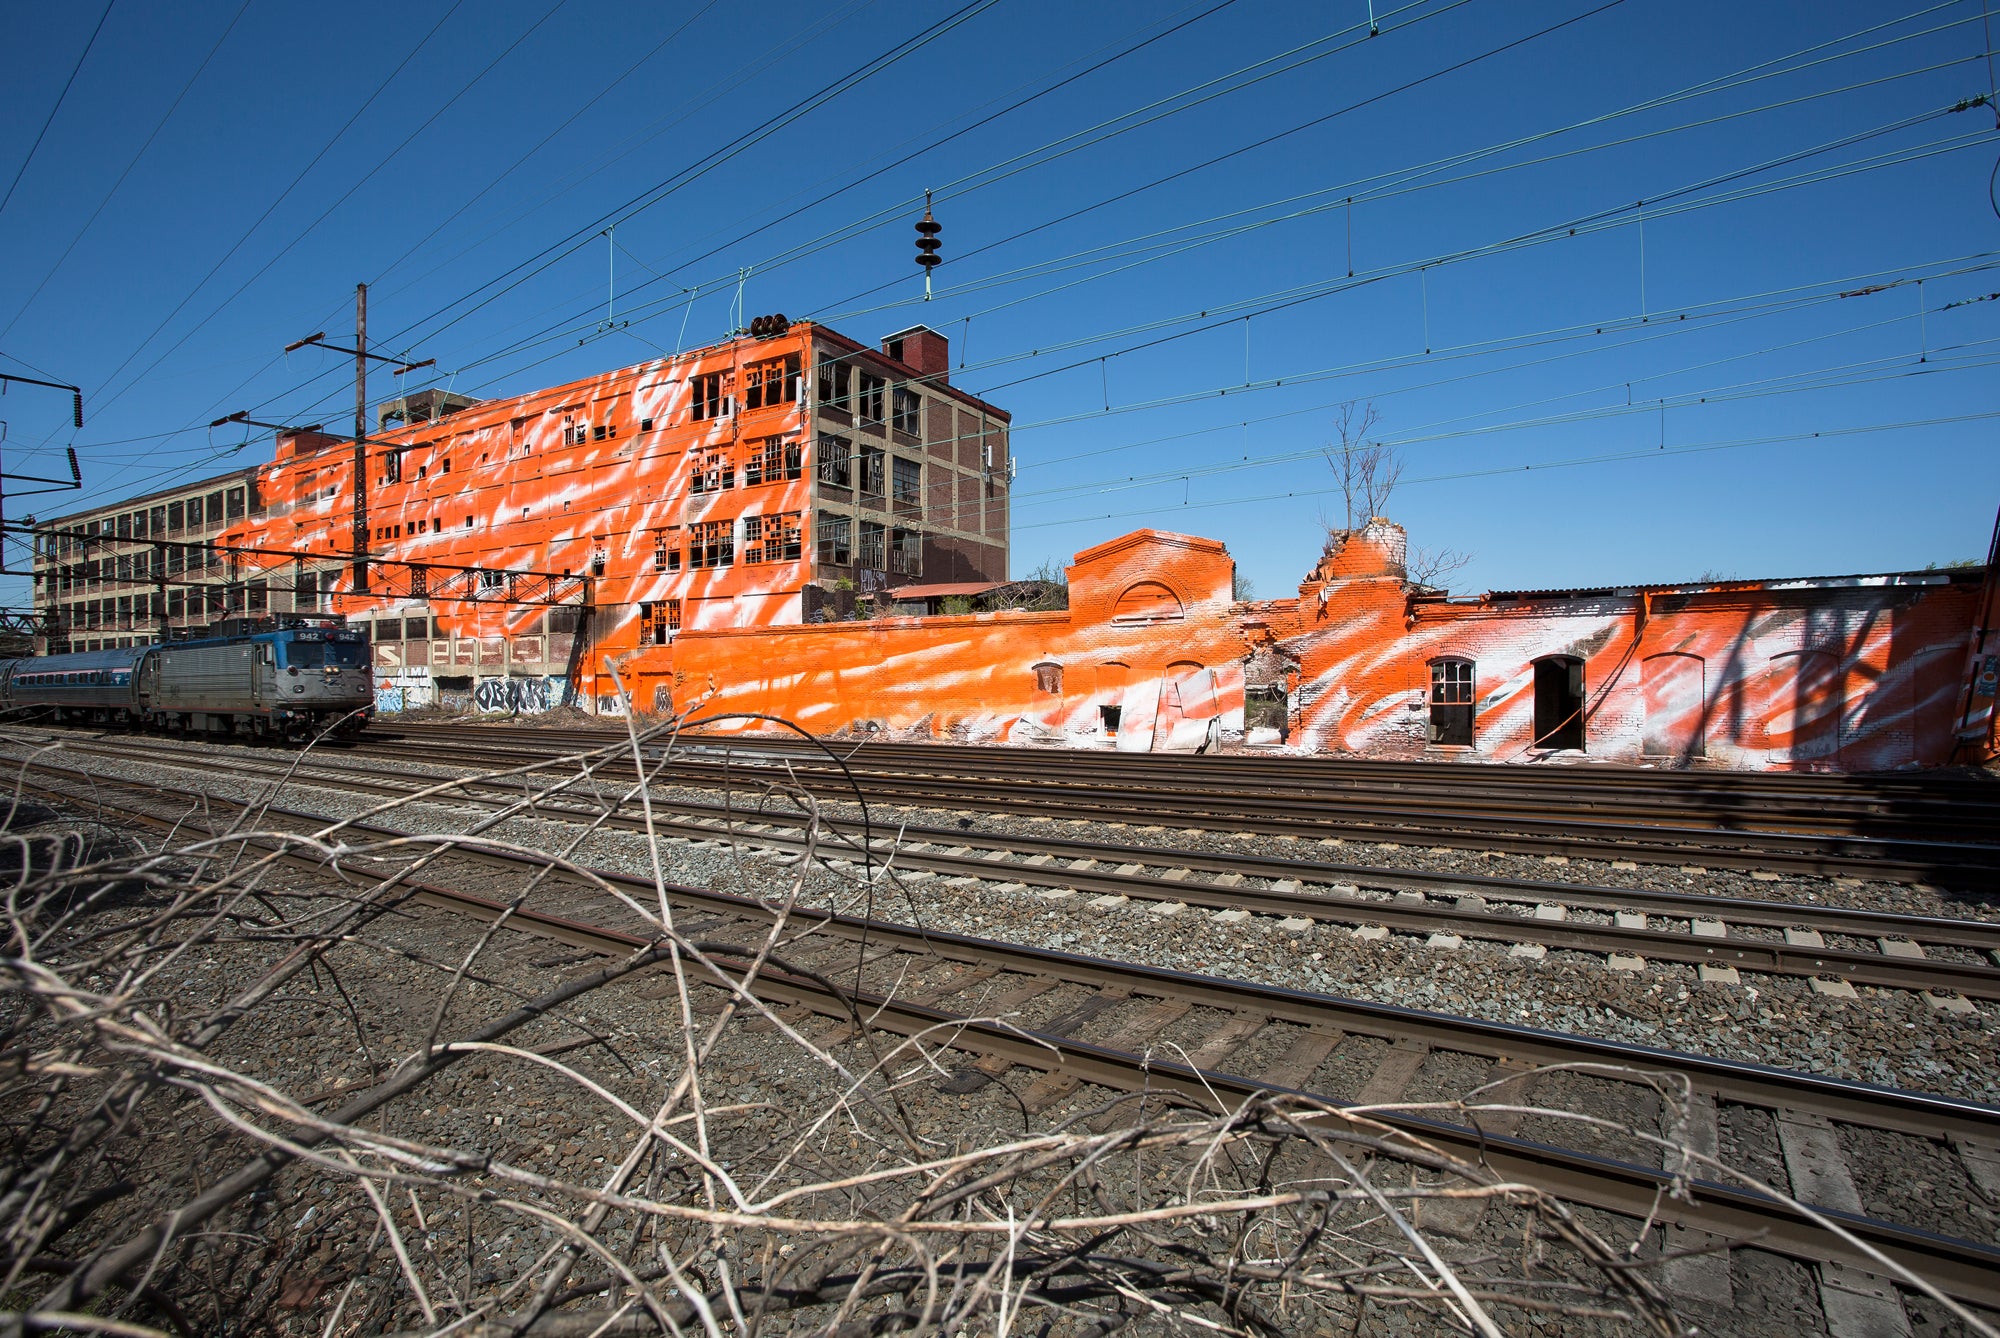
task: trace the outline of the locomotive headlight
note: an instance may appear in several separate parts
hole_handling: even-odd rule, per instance
[[[299,669],[297,665],[293,665],[288,667],[288,673],[292,676],[296,677],[299,673]]]

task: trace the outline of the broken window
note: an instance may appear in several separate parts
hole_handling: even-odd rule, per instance
[[[711,493],[734,488],[735,473],[729,450],[725,447],[704,452],[697,457],[691,487],[694,494]]]
[[[255,578],[247,583],[247,602],[246,611],[252,613],[267,612],[269,606],[267,581]]]
[[[691,415],[696,421],[728,416],[732,411],[731,397],[728,392],[731,374],[725,370],[694,376],[690,381],[692,397]]]
[[[679,527],[666,527],[654,531],[654,571],[679,571],[682,559]]]
[[[921,534],[915,530],[898,527],[891,531],[888,570],[892,573],[909,576],[921,575]]]
[[[746,410],[797,401],[800,376],[800,355],[793,354],[786,357],[753,364],[746,370],[744,396]]]
[[[246,502],[246,488],[239,487],[228,490],[227,497],[227,518],[232,521],[244,517]],[[392,455],[392,458],[399,461],[399,457]]]
[[[866,569],[881,571],[887,569],[886,544],[886,528],[882,523],[863,520],[860,524],[859,543],[857,553],[857,565]]]
[[[1036,687],[1039,692],[1053,694],[1060,694],[1062,690],[1062,665],[1052,662],[1043,662],[1033,666],[1036,679]]]
[[[745,563],[766,563],[795,560],[801,556],[801,512],[745,516],[743,538]]]
[[[401,482],[401,452],[391,450],[384,453],[383,460],[383,481],[386,485]],[[235,497],[232,493],[232,503]]]
[[[1431,680],[1429,742],[1446,746],[1471,746],[1473,739],[1474,713],[1474,666],[1471,661],[1460,659],[1443,659],[1431,663]]]
[[[818,480],[822,485],[844,488],[852,487],[852,442],[846,437],[822,432],[819,437],[817,474]]]
[[[919,461],[897,457],[893,460],[892,481],[892,499],[896,513],[906,515],[917,515],[921,513],[921,465]]]
[[[865,495],[879,498],[885,491],[885,454],[882,448],[865,445],[860,450],[861,470],[860,490]]]
[[[819,364],[817,397],[821,405],[840,408],[847,406],[851,390],[852,369],[849,364],[835,357],[822,358]]]
[[[118,538],[130,538],[132,534],[132,522],[133,518],[129,513],[116,517],[116,532]]]
[[[866,372],[859,372],[857,376],[857,389],[858,411],[863,422],[879,426],[883,422],[886,381],[882,378]]]
[[[692,569],[729,567],[734,561],[734,533],[732,520],[695,523],[688,527],[688,564]]]
[[[816,519],[818,560],[823,564],[842,566],[852,565],[851,543],[852,522],[849,516],[820,511]]]
[[[681,601],[677,599],[641,603],[640,645],[667,645],[681,628]]]
[[[753,444],[744,468],[744,482],[746,487],[801,478],[802,471],[802,451],[797,439],[771,438]]]
[[[916,392],[899,386],[893,390],[893,426],[896,431],[917,435],[921,433],[920,417],[921,399]]]
[[[210,525],[222,524],[223,516],[223,492],[218,490],[207,495],[206,508],[206,523]]]

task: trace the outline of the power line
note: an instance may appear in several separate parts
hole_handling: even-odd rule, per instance
[[[106,389],[199,293],[302,182],[334,146],[373,104],[466,1],[454,0],[449,8],[378,85],[334,134],[195,285],[133,350],[102,381]],[[102,401],[107,408],[136,383],[136,379],[115,393],[110,394]]]
[[[108,0],[99,19],[63,86],[57,98],[4,195],[0,197],[0,213],[3,213],[34,157],[67,96],[105,24],[116,0]]]
[[[67,246],[0,332],[1,339],[12,330],[57,273],[163,130],[247,11],[251,0],[243,0],[241,6],[134,155],[84,223],[72,237]]]
[[[1402,487],[1646,459],[1651,460],[1768,445],[1827,440],[1891,431],[1912,430],[2000,419],[2000,410],[1961,415],[1664,447],[1652,447],[1519,465],[1491,467],[1399,480]],[[1295,489],[1249,497],[1215,499],[1171,505],[1013,525],[1014,531],[1029,530],[1168,512],[1211,509],[1331,495],[1340,490],[1336,487]]]

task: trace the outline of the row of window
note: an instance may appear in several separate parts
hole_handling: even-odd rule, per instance
[[[83,589],[92,581],[121,582],[141,582],[222,566],[222,558],[212,545],[177,545],[157,550],[145,549],[112,557],[85,559],[51,572],[42,573],[40,578],[61,594]]]
[[[736,563],[738,547],[734,520],[719,520],[690,524],[683,539],[680,527],[664,527],[654,532],[654,570],[673,572],[687,567],[693,569],[727,567]],[[742,560],[746,565],[798,560],[802,555],[802,512],[749,515],[742,518]]]
[[[780,358],[754,363],[744,369],[742,380],[743,404],[746,411],[774,407],[798,400],[801,377],[801,360],[797,353]],[[736,384],[734,371],[719,370],[690,377],[691,419],[701,421],[730,416],[734,412]],[[642,430],[649,430],[647,424],[642,424]]]
[[[728,567],[740,560],[747,565],[799,560],[803,553],[802,514],[792,512],[743,516],[740,547],[734,521],[722,520],[695,523],[685,527],[663,527],[654,531],[653,570],[661,572]],[[820,564],[844,567],[852,566],[904,575],[921,575],[921,531],[863,520],[821,510],[816,519],[817,556]]]
[[[1546,656],[1533,662],[1532,736],[1536,746],[1557,749],[1584,749],[1586,702],[1583,661],[1573,656]],[[1435,745],[1469,747],[1474,743],[1476,669],[1473,660],[1451,657],[1431,662],[1428,740]]]
[[[172,589],[162,592],[76,601],[55,607],[63,626],[76,629],[125,628],[166,620],[216,618],[231,613],[256,613],[269,611],[270,586],[264,579],[232,584]],[[316,607],[318,596],[316,578],[310,574],[299,579],[296,603],[301,608]]]
[[[921,531],[863,519],[857,523],[846,515],[821,510],[817,517],[817,556],[821,565],[846,566],[912,576],[921,575]]]
[[[922,493],[922,461],[899,456],[889,457],[882,447],[862,443],[857,456],[851,439],[837,434],[821,433],[819,440],[817,479],[822,486],[845,489],[854,488],[857,471],[855,467],[858,458],[859,490],[863,496],[880,497],[887,493],[899,508],[920,508]]]
[[[14,681],[17,685],[38,687],[69,686],[123,685],[130,682],[130,671],[97,670],[85,671],[42,672],[18,676]]]
[[[244,517],[247,505],[247,488],[237,487],[127,513],[85,521],[61,531],[38,535],[38,549],[43,555],[60,559],[83,555],[97,544],[108,540],[155,539],[238,520]]]
[[[741,470],[743,487],[752,487],[800,479],[803,471],[802,445],[795,439],[771,438],[751,443]],[[736,486],[738,474],[732,448],[720,445],[694,455],[690,486],[692,493],[705,494],[728,490]]]

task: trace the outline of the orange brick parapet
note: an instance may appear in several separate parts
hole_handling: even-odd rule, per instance
[[[628,657],[618,671],[642,708],[775,714],[820,733],[878,729],[978,741],[1061,742],[1153,751],[1191,750],[1242,737],[1247,684],[1284,690],[1289,744],[1301,751],[1522,762],[1564,753],[1631,763],[1739,768],[1879,770],[1991,756],[1994,699],[1971,693],[1967,649],[1984,593],[1978,571],[1492,595],[1453,601],[1405,582],[1400,529],[1379,521],[1334,545],[1295,599],[1231,604],[1233,565],[1219,543],[1144,530],[1076,555],[1069,611],[885,620],[821,627],[698,631]]]
[[[1094,740],[1124,750],[1188,750],[1217,743],[1243,729],[1244,661],[1250,649],[1230,602],[1234,563],[1217,541],[1147,529],[1081,552],[1069,571],[1071,602],[1068,611],[996,613],[773,628],[697,630],[623,658],[616,671],[642,709],[677,707],[705,716],[737,712],[779,715],[815,732],[888,730],[979,741],[1053,742]]]

